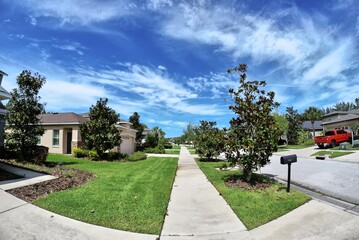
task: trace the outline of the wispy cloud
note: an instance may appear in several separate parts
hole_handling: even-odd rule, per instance
[[[64,50],[71,51],[75,52],[80,55],[84,55],[83,51],[82,50],[87,49],[86,48],[77,42],[71,42],[73,43],[63,45],[53,44],[52,46],[56,48]],[[79,49],[83,49],[81,50]]]
[[[135,5],[130,3],[129,1],[117,0],[119,1],[105,1],[87,0],[83,1],[61,0],[46,0],[42,1],[32,0],[25,0],[20,3],[24,5],[32,12],[33,17],[41,16],[46,17],[51,17],[59,20],[62,25],[67,24],[76,24],[87,25],[93,23],[101,22],[113,19],[117,19],[125,15],[131,14],[131,10]]]

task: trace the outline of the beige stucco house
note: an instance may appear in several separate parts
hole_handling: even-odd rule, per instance
[[[1,101],[3,100],[10,99],[11,97],[11,95],[1,86],[3,77],[8,75],[4,72],[0,70],[0,146],[3,146],[4,143],[3,134],[5,123],[5,116],[7,112],[6,108],[5,107],[2,103]]]
[[[39,117],[42,125],[46,132],[39,138],[38,144],[48,147],[50,153],[71,154],[73,149],[80,146],[82,141],[81,136],[80,125],[85,122],[89,120],[88,114],[78,114],[71,112],[66,113],[55,113],[41,114]],[[120,120],[117,124],[122,140],[121,146],[115,148],[116,151],[123,153],[129,154],[134,152],[136,147],[135,139],[136,137],[136,130],[132,129],[131,126],[132,124],[126,121]]]
[[[342,111],[336,111],[328,114],[323,117],[323,123],[322,123],[324,130],[339,129],[341,129],[351,131],[351,127],[355,124],[359,122],[359,109],[354,109],[356,110],[346,111],[348,112]],[[354,134],[359,134],[359,129],[358,131]]]

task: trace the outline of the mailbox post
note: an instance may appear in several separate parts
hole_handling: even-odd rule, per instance
[[[290,190],[291,173],[291,164],[295,162],[297,162],[297,155],[293,154],[293,155],[282,156],[280,159],[280,163],[284,165],[285,164],[289,165],[288,166],[288,170],[287,187],[287,191],[289,194]]]

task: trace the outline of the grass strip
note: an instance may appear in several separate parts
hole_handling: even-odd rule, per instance
[[[329,158],[334,158],[343,156],[354,153],[355,152],[341,151],[332,151],[328,150],[330,151],[319,151],[312,154],[311,156],[324,155],[329,155]]]
[[[168,154],[180,154],[180,149],[165,149],[165,153]]]
[[[216,169],[222,166],[224,162],[201,162],[196,160],[200,167],[207,177],[221,194],[237,215],[248,229],[253,229],[285,214],[300,206],[310,200],[309,196],[293,190],[288,194],[284,186],[280,184],[276,184],[264,190],[247,190],[229,187],[225,185],[224,179],[230,176],[241,174],[239,171],[220,171]]]
[[[62,155],[49,155],[48,162],[63,162],[66,166],[88,171],[95,173],[97,175],[96,179],[86,184],[76,188],[54,193],[35,201],[34,204],[41,207],[65,216],[86,222],[107,227],[129,231],[153,234],[159,234],[162,227],[175,175],[178,158],[162,158],[150,157],[146,160],[137,162],[96,162],[84,160]]]
[[[278,146],[278,150],[282,150],[293,149],[302,149],[307,148],[312,146],[304,145],[280,145],[282,146]]]

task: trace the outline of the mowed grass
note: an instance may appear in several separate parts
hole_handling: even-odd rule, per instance
[[[265,190],[249,190],[227,187],[224,182],[224,180],[227,176],[240,174],[240,171],[219,171],[216,169],[222,166],[224,162],[201,162],[196,160],[200,167],[207,177],[221,194],[237,215],[248,229],[253,229],[285,214],[300,206],[310,200],[308,196],[294,190],[293,190],[288,194],[284,186],[279,184],[276,184]]]
[[[302,145],[280,145],[282,146],[278,146],[278,150],[282,150],[293,149],[302,149],[307,148],[312,146]]]
[[[334,158],[343,156],[354,153],[355,152],[341,151],[332,151],[328,150],[330,151],[319,151],[312,154],[311,156],[324,155],[329,155],[329,158]]]
[[[180,149],[175,148],[177,149],[165,149],[165,153],[168,154],[180,154]]]
[[[77,188],[51,194],[34,202],[34,204],[41,207],[65,216],[86,222],[107,227],[129,231],[154,234],[159,234],[162,227],[175,175],[178,158],[160,158],[150,157],[146,160],[137,162],[95,162],[84,160],[62,155],[49,155],[48,162],[63,162],[67,166],[93,172],[97,175],[96,179],[88,183]]]

